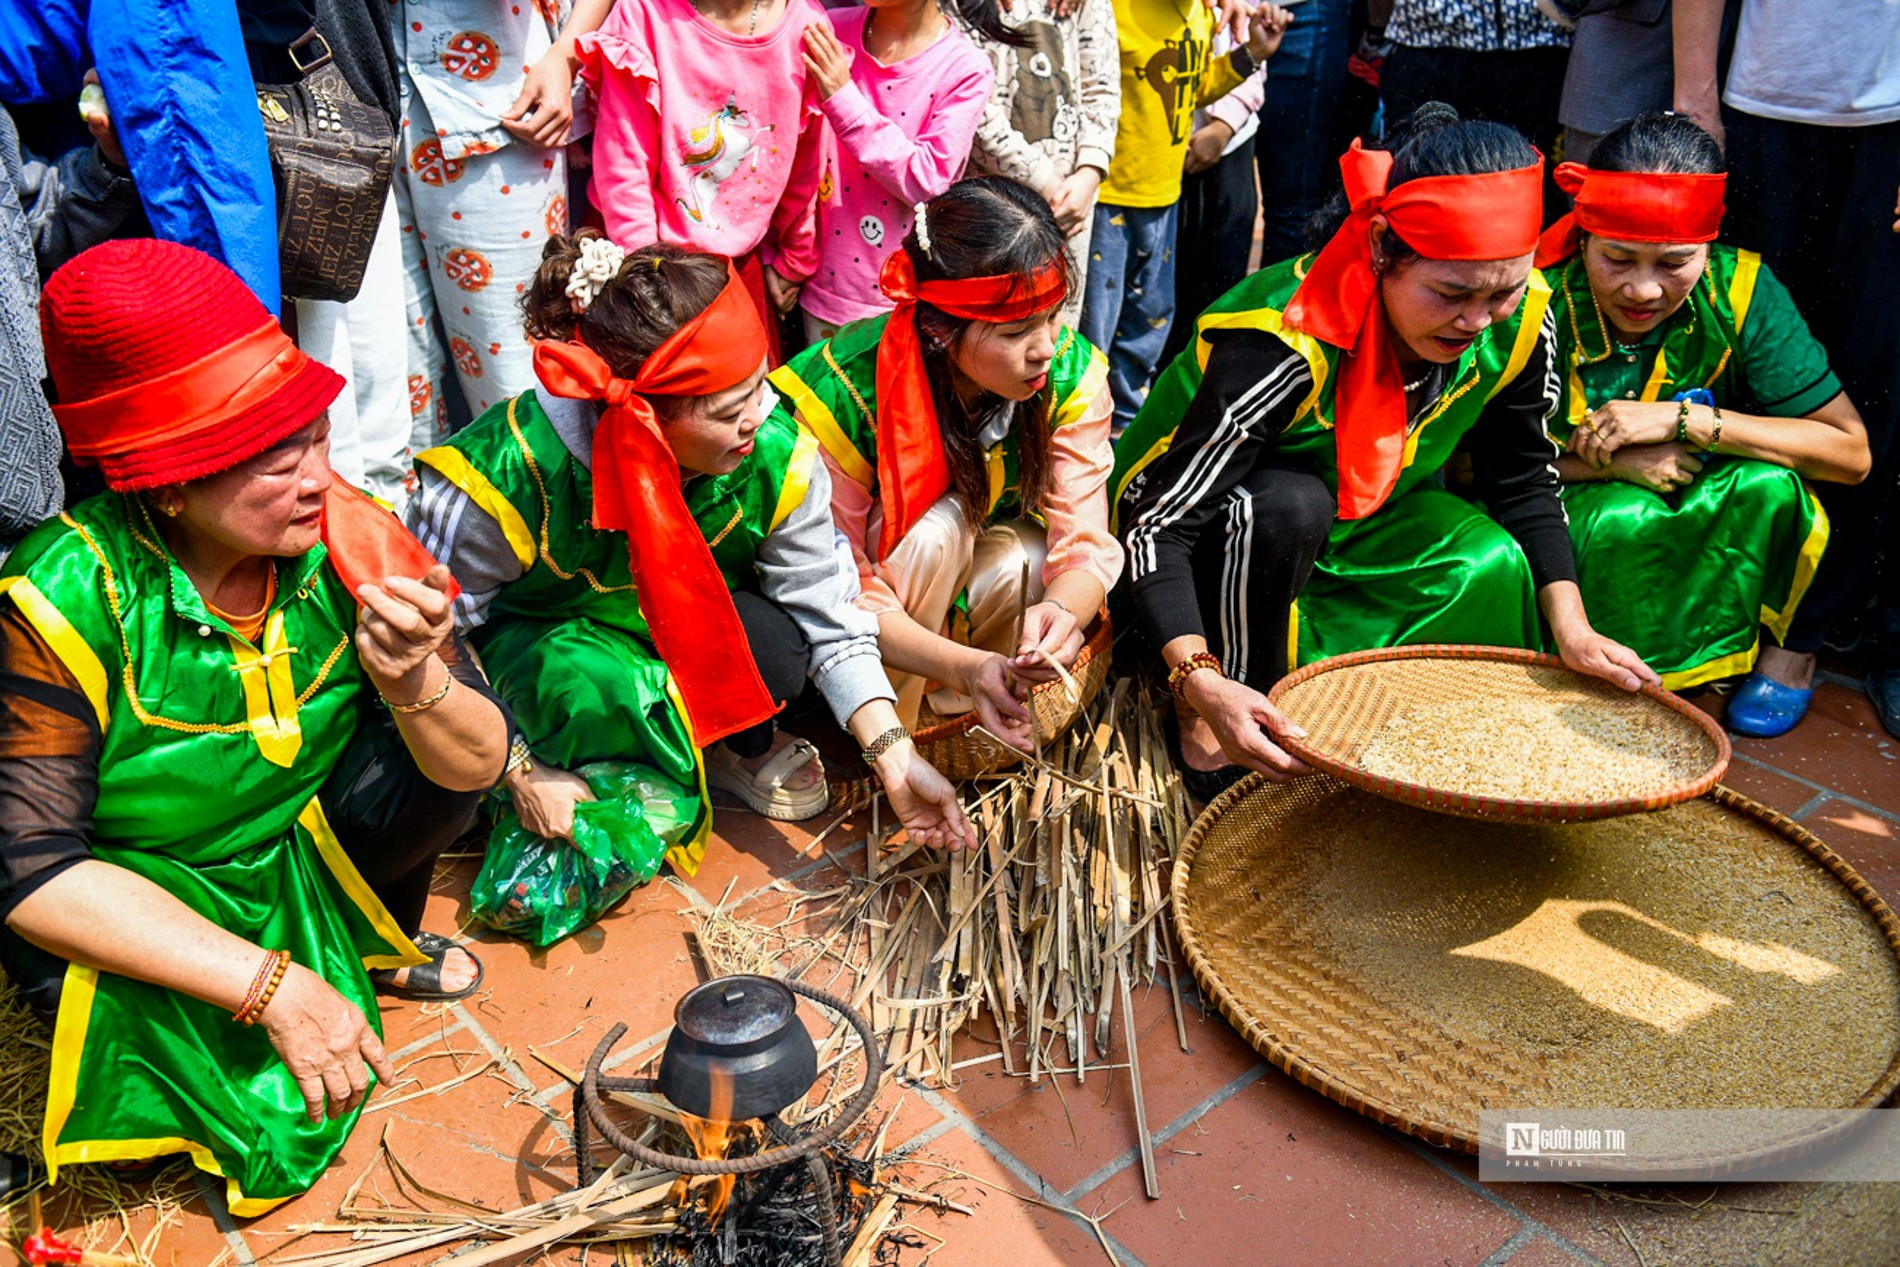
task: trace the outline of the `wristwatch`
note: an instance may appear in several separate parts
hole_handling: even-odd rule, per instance
[[[899,725],[890,728],[878,735],[868,746],[861,750],[861,756],[867,766],[875,764],[876,760],[899,743],[911,737],[907,727]]]

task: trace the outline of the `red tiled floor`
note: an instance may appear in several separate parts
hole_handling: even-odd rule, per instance
[[[1125,1070],[1091,1070],[1079,1086],[1073,1075],[1046,1077],[1038,1084],[1002,1073],[998,1062],[965,1071],[963,1084],[945,1097],[1017,1157],[1064,1192],[1136,1145],[1129,1077]],[[1156,1132],[1261,1062],[1217,1015],[1205,1017],[1191,1007],[1186,1011],[1191,1054],[1181,1052],[1166,988],[1138,990],[1134,1003],[1149,1129]],[[1124,1063],[1126,1049],[1118,1010],[1109,1058],[1099,1058],[1090,1041],[1089,1063]],[[970,1054],[995,1048],[966,1044]]]
[[[1523,1245],[1506,1260],[1509,1267],[1575,1267],[1580,1260],[1548,1239],[1540,1236]]]
[[[946,1242],[930,1260],[932,1267],[1098,1267],[1107,1261],[1103,1247],[1091,1232],[1062,1214],[1007,1195],[1012,1192],[1036,1196],[977,1143],[954,1129],[922,1150],[911,1180],[974,1210],[971,1216],[930,1211],[909,1213],[910,1224]],[[984,1182],[955,1178],[959,1171]],[[904,1261],[915,1263],[918,1255],[911,1252]]]
[[[1830,681],[1819,684],[1808,716],[1794,732],[1777,740],[1734,738],[1735,750],[1872,804],[1892,805],[1900,801],[1900,744],[1885,732],[1864,693]]]
[[[1804,824],[1859,871],[1880,894],[1891,902],[1900,900],[1900,824],[1838,799],[1830,799],[1819,806],[1804,820]]]
[[[1353,1264],[1477,1263],[1515,1234],[1520,1223],[1372,1126],[1368,1121],[1271,1072],[1171,1140],[1157,1155],[1161,1200],[1146,1199],[1138,1165],[1122,1171],[1097,1191],[1108,1207],[1127,1200],[1107,1223],[1109,1233],[1148,1263]]]
[[[1732,761],[1721,781],[1724,785],[1784,814],[1793,814],[1816,796],[1814,789],[1794,779],[1743,761]]]

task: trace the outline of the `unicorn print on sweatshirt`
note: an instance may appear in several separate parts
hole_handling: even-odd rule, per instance
[[[759,170],[761,141],[775,128],[771,123],[756,129],[745,111],[736,105],[735,96],[729,95],[725,104],[709,116],[705,124],[690,131],[687,145],[681,150],[680,163],[685,171],[685,182],[690,198],[675,198],[676,203],[697,223],[718,223],[710,220],[719,187],[749,159],[754,173]]]

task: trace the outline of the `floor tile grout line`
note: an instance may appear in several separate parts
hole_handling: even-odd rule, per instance
[[[1152,1140],[1157,1149],[1214,1109],[1264,1077],[1271,1067],[1265,1061],[1261,1061],[1184,1112],[1157,1132],[1152,1133]],[[1138,1159],[1139,1145],[1130,1148],[1081,1180],[1063,1193],[1064,1199],[1073,1202],[1089,1193]]]
[[[442,1042],[460,1032],[465,1028],[462,1022],[458,1020],[455,1024],[409,1044],[400,1049],[386,1053],[391,1062],[397,1062],[419,1053],[438,1042]]]
[[[571,1128],[564,1115],[550,1112],[540,1099],[537,1089],[525,1071],[508,1050],[499,1044],[469,1013],[462,1002],[452,1004],[452,1012],[459,1017],[470,1034],[486,1049],[498,1065],[523,1094],[522,1098],[544,1114],[571,1149],[573,1143]]]
[[[1900,814],[1870,803],[1844,792],[1756,758],[1735,752],[1732,759],[1793,781],[1813,791],[1822,792],[1893,823],[1900,824]]]
[[[1826,792],[1818,792],[1806,802],[1787,816],[1794,821],[1803,822],[1831,798],[1833,794]]]
[[[1586,1267],[1604,1267],[1603,1263],[1564,1236],[1448,1163],[1430,1146],[1390,1127],[1379,1125],[1377,1129],[1461,1185],[1547,1239]]]
[[[952,1128],[970,1138],[1010,1174],[1048,1204],[1053,1211],[1068,1218],[1091,1237],[1095,1236],[1095,1231],[1080,1210],[1059,1191],[939,1093],[927,1087],[914,1086],[919,1098],[942,1115]],[[1102,1235],[1122,1267],[1145,1267],[1143,1261],[1103,1228]]]
[[[197,1170],[194,1176],[194,1182],[216,1227],[232,1250],[234,1267],[256,1267],[256,1258],[230,1213],[225,1198],[225,1185],[208,1172]]]
[[[1520,1250],[1538,1238],[1538,1234],[1529,1224],[1520,1224],[1517,1230],[1510,1235],[1500,1246],[1478,1264],[1478,1267],[1501,1267]]]

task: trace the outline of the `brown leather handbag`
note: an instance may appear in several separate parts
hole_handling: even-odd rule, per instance
[[[283,293],[288,298],[347,301],[359,291],[390,188],[397,144],[395,130],[385,112],[360,100],[335,64],[328,44],[314,28],[288,48],[293,63],[303,76],[297,83],[257,86],[256,94],[271,157],[278,197],[278,227]]]

